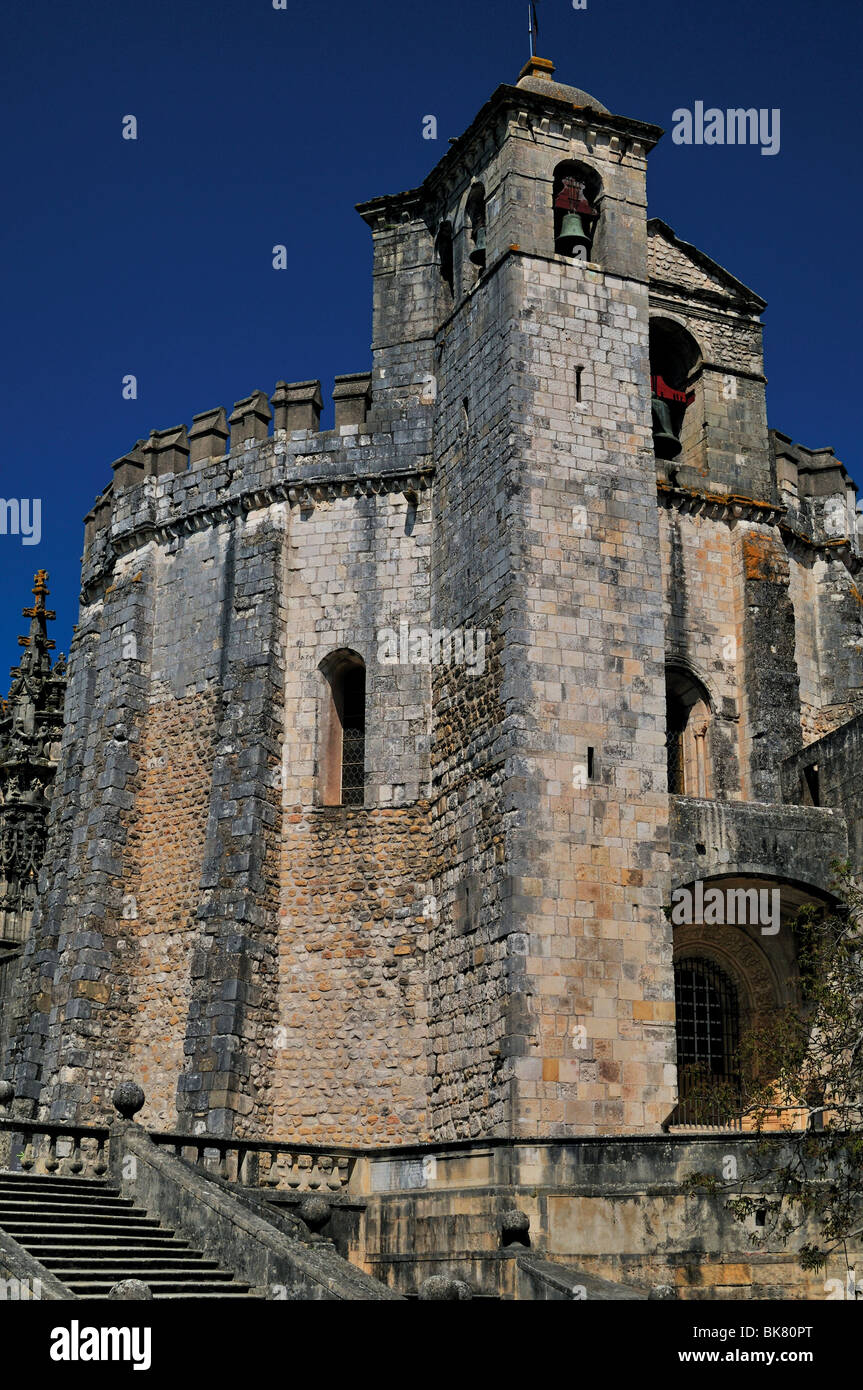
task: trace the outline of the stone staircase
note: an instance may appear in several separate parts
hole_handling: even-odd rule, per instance
[[[249,1284],[238,1281],[215,1261],[208,1259],[102,1179],[0,1172],[0,1227],[78,1298],[103,1298],[122,1280],[137,1279],[149,1286],[155,1299],[221,1299],[253,1296]]]

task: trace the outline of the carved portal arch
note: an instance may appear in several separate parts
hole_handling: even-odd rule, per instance
[[[782,985],[765,952],[742,930],[733,926],[717,926],[694,923],[674,927],[673,956],[675,962],[686,958],[695,957],[714,962],[729,976],[735,986],[739,1005],[741,1030],[752,1025],[755,1020],[782,1006],[787,1000],[788,989]]]

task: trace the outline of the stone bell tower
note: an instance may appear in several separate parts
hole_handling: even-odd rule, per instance
[[[432,622],[436,627],[488,629],[492,655],[482,680],[432,676],[432,801],[439,866],[429,975],[433,1113],[436,1133],[458,1136],[482,1132],[545,1135],[652,1130],[666,1117],[674,1100],[673,982],[670,933],[661,910],[668,865],[664,711],[664,643],[654,451],[651,438],[645,161],[661,130],[612,113],[588,93],[554,82],[551,62],[530,60],[516,86],[501,86],[418,191],[361,207],[376,232],[377,259],[376,372],[390,390],[392,343],[426,370],[436,398]]]

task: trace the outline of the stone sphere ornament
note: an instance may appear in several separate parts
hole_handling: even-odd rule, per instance
[[[152,1300],[154,1296],[149,1286],[137,1279],[127,1279],[119,1282],[112,1287],[108,1295],[108,1299],[127,1300]]]
[[[313,1232],[319,1231],[330,1217],[330,1208],[328,1203],[318,1196],[309,1196],[302,1200],[297,1209],[297,1214],[309,1229]]]
[[[473,1298],[473,1291],[469,1285],[463,1281],[439,1275],[428,1277],[418,1288],[418,1297],[419,1301],[466,1301]]]
[[[118,1084],[113,1094],[112,1100],[115,1108],[124,1119],[131,1120],[137,1112],[141,1110],[145,1102],[145,1094],[142,1088],[136,1083],[128,1079]]]
[[[529,1245],[529,1236],[530,1220],[529,1215],[516,1208],[512,1208],[501,1213],[499,1221],[503,1246],[514,1244]]]

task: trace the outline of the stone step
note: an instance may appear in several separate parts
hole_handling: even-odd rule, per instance
[[[21,1175],[5,1173],[0,1176],[0,1226],[80,1298],[105,1298],[116,1283],[137,1277],[152,1288],[155,1297],[194,1299],[250,1297],[250,1286],[195,1249],[113,1187],[98,1179],[70,1179],[47,1175]]]
[[[166,1295],[172,1295],[184,1298],[216,1295],[232,1297],[247,1297],[250,1291],[250,1286],[242,1283],[228,1284],[220,1284],[203,1281],[198,1284],[187,1285],[181,1281],[149,1284],[149,1279],[142,1282],[147,1283],[156,1298]],[[118,1280],[95,1280],[83,1279],[72,1282],[67,1285],[73,1293],[82,1298],[106,1298]]]
[[[198,1291],[181,1293],[171,1292],[167,1293],[160,1291],[153,1296],[157,1300],[181,1299],[185,1302],[201,1300],[243,1297],[257,1301],[268,1301],[246,1290],[249,1286],[237,1285],[210,1292],[202,1292]]]
[[[109,1185],[105,1180],[62,1176],[19,1174],[0,1172],[0,1190],[31,1191],[65,1191],[85,1194],[94,1192],[120,1196],[120,1189]]]
[[[71,1288],[78,1281],[109,1280],[111,1285],[120,1280],[129,1277],[139,1277],[149,1284],[153,1282],[173,1282],[185,1284],[200,1282],[217,1284],[233,1282],[233,1273],[222,1269],[215,1263],[210,1267],[201,1268],[187,1267],[172,1268],[154,1260],[147,1263],[145,1272],[126,1270],[125,1259],[103,1268],[92,1269],[75,1264],[64,1269],[61,1280]]]
[[[132,1254],[125,1250],[114,1250],[98,1255],[66,1253],[60,1256],[41,1255],[41,1261],[64,1281],[67,1273],[91,1270],[97,1273],[107,1273],[113,1271],[119,1263],[133,1275],[142,1269],[153,1269],[204,1272],[208,1275],[215,1270],[214,1278],[222,1278],[222,1272],[217,1261],[205,1259],[201,1253],[193,1251],[170,1254],[163,1251],[140,1254]]]
[[[124,1211],[140,1211],[128,1197],[107,1197],[102,1193],[89,1197],[78,1197],[71,1193],[61,1193],[51,1197],[43,1193],[29,1197],[23,1193],[17,1193],[12,1197],[0,1196],[0,1212],[12,1211],[20,1207],[30,1211],[67,1211],[71,1212]]]
[[[121,1246],[131,1252],[153,1250],[164,1248],[174,1252],[179,1252],[188,1247],[188,1242],[166,1232],[161,1231],[152,1235],[114,1235],[109,1229],[98,1233],[84,1233],[74,1232],[66,1235],[48,1234],[34,1236],[30,1234],[17,1242],[41,1257],[53,1253],[61,1253],[77,1249],[92,1251],[104,1250],[109,1251]]]
[[[20,1217],[4,1219],[0,1225],[11,1234],[15,1236],[16,1231],[29,1231],[35,1234],[71,1234],[78,1231],[85,1233],[113,1232],[127,1234],[144,1233],[161,1230],[159,1220],[152,1218],[141,1218],[131,1222],[118,1221],[108,1217],[100,1217],[82,1220],[69,1217],[53,1221]]]
[[[111,1207],[105,1202],[94,1202],[80,1206],[49,1202],[0,1202],[0,1227],[7,1220],[30,1214],[36,1219],[51,1220],[65,1216],[78,1220],[88,1220],[94,1216],[109,1216],[113,1218],[131,1216],[147,1216],[144,1207]]]
[[[97,1187],[87,1190],[60,1188],[54,1191],[41,1187],[29,1189],[18,1185],[0,1185],[0,1202],[36,1201],[48,1204],[64,1203],[69,1204],[74,1203],[84,1206],[94,1203],[105,1203],[131,1205],[130,1200],[117,1193]]]

